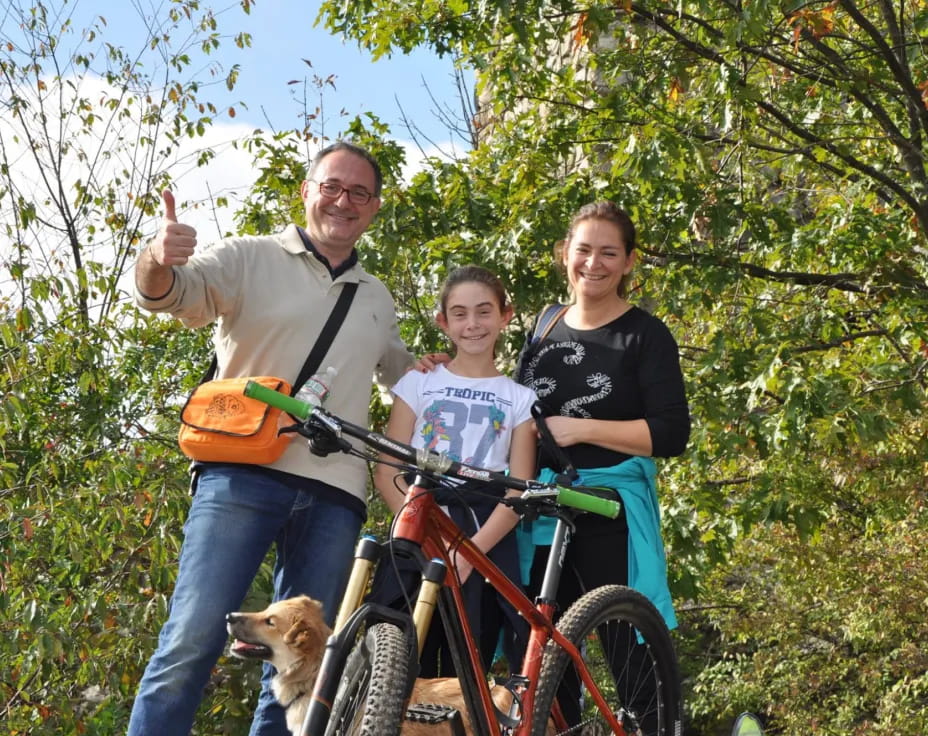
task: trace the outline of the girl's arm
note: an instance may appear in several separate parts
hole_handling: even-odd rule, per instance
[[[404,502],[405,492],[407,485],[401,478],[395,480],[397,473],[396,469],[378,462],[374,472],[374,485],[384,501],[394,515],[399,512]],[[411,441],[415,427],[416,417],[411,407],[401,398],[395,396],[385,432],[385,436],[395,441],[407,444]],[[388,461],[394,459],[382,452],[380,458]]]
[[[536,438],[533,420],[529,419],[519,425],[514,429],[510,445],[509,468],[510,475],[517,478],[530,479],[535,475]],[[518,514],[506,505],[498,504],[481,528],[470,539],[482,552],[487,553],[505,536],[514,528],[520,518]],[[462,583],[466,580],[473,567],[462,558],[457,558],[455,564]],[[512,490],[507,492],[507,496],[520,496],[520,491]]]

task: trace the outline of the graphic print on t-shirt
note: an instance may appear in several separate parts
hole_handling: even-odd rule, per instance
[[[435,397],[423,413],[423,423],[420,432],[424,448],[445,453],[454,460],[480,466],[484,465],[494,443],[508,427],[506,409],[512,408],[510,403],[496,396],[494,392],[448,386],[441,389],[428,391],[424,398]],[[471,456],[462,458],[466,439],[470,445],[476,440],[476,446]]]
[[[595,368],[591,360],[584,360],[589,357],[585,346],[578,342],[569,340],[551,343],[542,348],[529,362],[525,375],[525,384],[534,391],[540,400],[557,391],[560,377],[566,383],[575,384],[578,377],[586,373],[582,380],[589,390],[566,401],[560,408],[560,415],[572,417],[589,418],[593,416],[583,406],[605,399],[613,393],[613,382],[610,376]],[[544,373],[553,375],[535,375],[539,364],[546,355]],[[558,361],[558,353],[565,353]]]
[[[440,365],[432,371],[421,373],[417,371],[408,371],[393,388],[392,393],[408,405],[416,418],[410,445],[445,454],[454,460],[496,471],[503,471],[508,467],[510,445],[515,428],[531,419],[531,409],[536,397],[531,390],[502,375],[486,377],[461,377]]]

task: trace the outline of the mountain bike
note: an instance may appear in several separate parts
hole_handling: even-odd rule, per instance
[[[402,509],[396,517],[385,549],[418,561],[422,579],[412,615],[363,600],[375,564],[390,564],[383,547],[371,538],[361,538],[333,634],[328,641],[301,736],[387,736],[399,734],[403,718],[409,715],[417,720],[448,721],[463,735],[459,713],[445,707],[405,709],[417,673],[420,648],[438,603],[472,730],[482,735],[615,734],[619,736],[681,736],[682,704],[677,662],[672,640],[661,615],[644,596],[625,586],[604,586],[585,593],[553,624],[562,564],[577,515],[586,511],[614,518],[621,512],[615,490],[568,486],[563,475],[554,484],[524,480],[452,460],[447,456],[401,443],[250,381],[244,395],[282,409],[298,421],[289,430],[308,438],[311,451],[322,456],[339,451],[382,462],[372,451],[396,458],[396,469],[415,473]],[[437,487],[457,489],[456,480],[523,491],[520,497],[499,499],[525,517],[550,516],[558,519],[542,585],[534,603],[481,552],[436,503],[432,491]],[[456,555],[466,560],[517,610],[531,628],[520,671],[505,684],[512,696],[507,714],[497,709],[465,609],[460,583],[451,564]],[[552,443],[542,420],[536,415],[542,435]],[[370,449],[356,447],[348,437]]]

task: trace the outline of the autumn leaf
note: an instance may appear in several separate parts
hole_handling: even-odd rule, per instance
[[[811,13],[810,23],[813,35],[818,38],[831,34],[834,29],[834,18],[836,6],[834,4],[827,6],[817,13]]]
[[[574,43],[578,46],[586,46],[588,39],[588,35],[585,30],[585,25],[588,15],[586,12],[582,12],[578,17],[577,21],[574,27],[574,32],[573,37]]]
[[[677,103],[685,90],[679,78],[675,77],[672,81],[668,97],[672,103]]]
[[[790,21],[793,25],[793,40],[794,50],[798,51],[799,42],[803,29],[807,28],[816,40],[832,33],[834,29],[834,18],[836,6],[832,4],[819,11],[804,10],[794,14],[790,17]]]
[[[926,80],[916,86],[921,92],[922,101],[924,106],[928,109],[928,80]]]

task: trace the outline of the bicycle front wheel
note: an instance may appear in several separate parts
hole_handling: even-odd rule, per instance
[[[682,732],[682,707],[678,666],[671,638],[661,615],[644,596],[627,587],[610,585],[592,590],[576,601],[561,618],[557,627],[566,638],[577,647],[598,688],[629,736],[679,736]],[[589,696],[568,654],[552,641],[546,647],[536,692],[532,736],[545,736],[548,719],[558,704],[561,722],[556,723],[559,732],[595,735],[612,733],[595,704]]]
[[[348,657],[336,695],[328,724],[325,732],[326,736],[392,736],[399,734],[404,716],[404,689],[407,681],[408,659],[408,643],[402,630],[393,624],[381,623],[372,626],[358,640]]]

